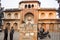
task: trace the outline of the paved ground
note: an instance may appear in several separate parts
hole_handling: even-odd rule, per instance
[[[12,39],[16,40],[19,40],[19,32],[14,32],[14,38]],[[3,40],[4,36],[4,33],[2,32],[0,32],[0,40]],[[9,32],[8,34],[8,40],[9,40]]]
[[[52,32],[50,33],[51,37],[50,39],[47,37],[44,39],[39,39],[38,37],[38,40],[56,40],[60,40],[60,32]]]
[[[45,39],[42,39],[42,40],[60,40],[60,33],[59,32],[53,32],[53,33],[50,33],[51,36],[51,39],[48,38],[47,36]],[[14,33],[14,38],[13,38],[14,40],[19,40],[19,32],[16,32]],[[0,40],[3,40],[4,37],[4,33],[3,32],[0,32]],[[8,40],[9,40],[9,36],[8,36]],[[40,38],[39,40],[41,40]],[[9,34],[8,34],[9,35]]]

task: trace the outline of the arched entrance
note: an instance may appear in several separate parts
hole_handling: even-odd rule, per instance
[[[32,13],[28,12],[26,15],[25,13],[24,20],[27,25],[29,23],[33,24],[34,22],[34,15]]]

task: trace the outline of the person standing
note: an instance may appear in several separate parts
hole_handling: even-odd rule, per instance
[[[13,26],[10,31],[10,40],[13,40],[13,36],[14,32]]]
[[[40,27],[40,31],[39,35],[40,39],[43,39],[44,37],[43,32],[44,34],[45,30],[43,27]]]
[[[7,40],[8,36],[8,31],[7,26],[4,31],[4,40]]]
[[[43,27],[40,27],[40,33],[44,34],[42,33],[46,31],[45,30]]]

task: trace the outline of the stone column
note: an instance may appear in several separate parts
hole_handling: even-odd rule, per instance
[[[46,31],[49,30],[49,24],[50,23],[46,24]]]

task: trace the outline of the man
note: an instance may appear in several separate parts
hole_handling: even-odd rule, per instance
[[[40,36],[39,34],[41,40],[42,39],[44,38],[43,32],[44,34],[45,30],[43,27],[40,27],[40,34],[39,32]]]
[[[45,30],[42,26],[40,29],[40,33],[42,33],[42,35]]]
[[[4,31],[4,40],[7,40],[8,35],[8,31],[7,26]]]
[[[13,36],[14,32],[13,26],[10,31],[10,40],[13,40]]]
[[[49,31],[46,31],[45,33],[45,29],[41,27],[40,30],[40,39],[43,39],[48,36],[50,39],[51,37],[49,33]]]

